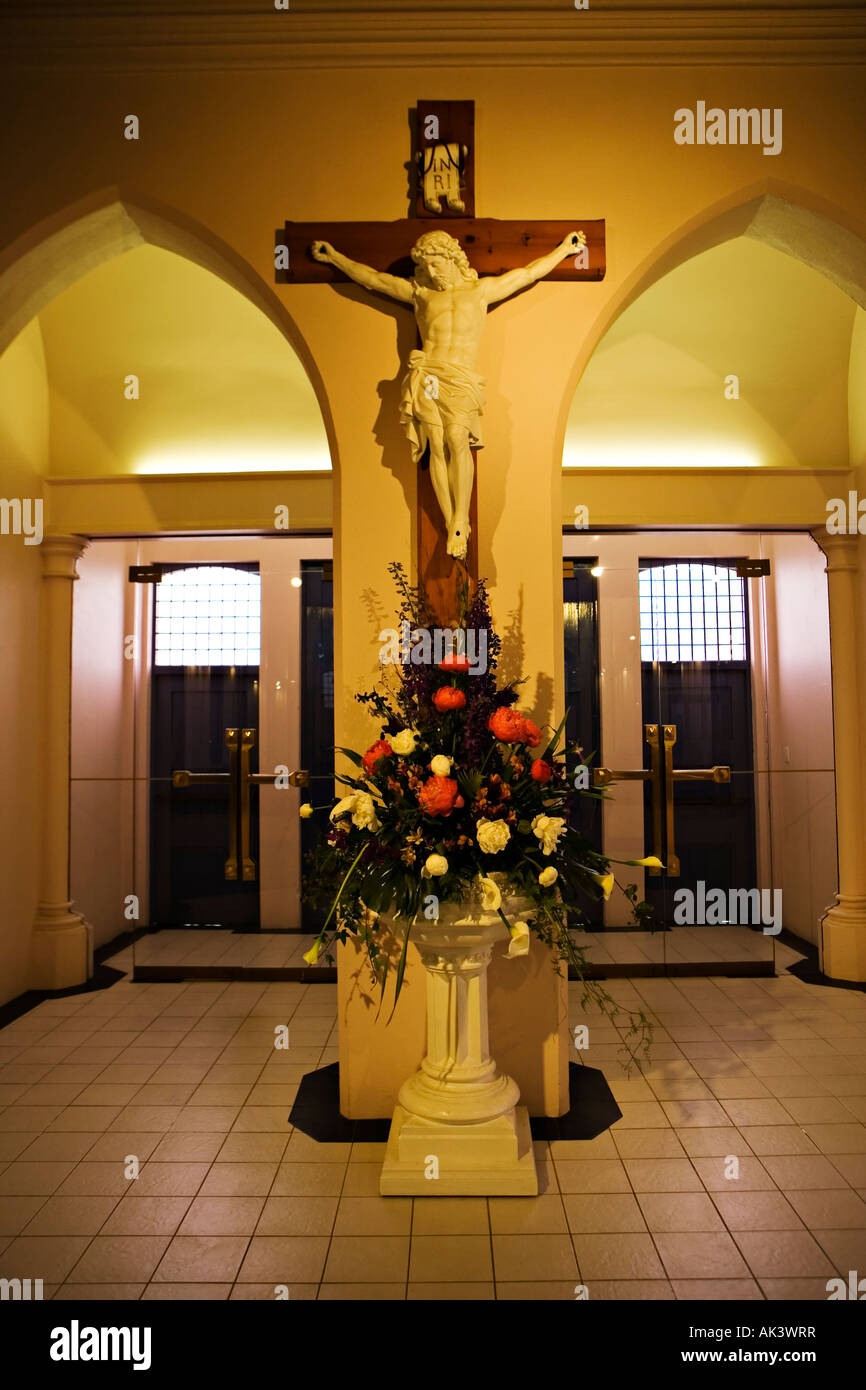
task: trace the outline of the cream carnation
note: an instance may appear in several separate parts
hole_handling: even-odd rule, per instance
[[[545,855],[549,855],[554,852],[559,838],[565,830],[565,819],[560,817],[550,817],[540,813],[532,820],[532,830],[541,843],[542,850]]]
[[[405,729],[389,739],[392,751],[399,756],[407,756],[412,754],[415,750],[417,741],[415,733],[409,729]]]
[[[429,855],[422,870],[422,877],[430,877],[441,876],[447,873],[448,869],[448,862],[445,856],[434,853]]]
[[[376,815],[375,806],[372,795],[360,791],[357,795],[355,806],[352,812],[352,823],[359,828],[375,831],[381,827]]]
[[[558,877],[558,871],[552,866],[548,866],[539,874],[538,879],[539,884],[543,887],[550,887],[555,883]]]
[[[433,757],[429,765],[431,771],[434,775],[442,777],[448,777],[453,759],[444,755],[440,754]]]
[[[509,825],[503,820],[480,819],[477,824],[476,831],[476,838],[480,848],[485,853],[491,854],[500,852],[505,848],[511,838]]]

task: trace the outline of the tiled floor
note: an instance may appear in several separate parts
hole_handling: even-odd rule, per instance
[[[379,1198],[380,1145],[316,1144],[286,1123],[302,1073],[336,1058],[335,987],[329,984],[130,984],[45,1003],[0,1032],[0,1276],[44,1279],[46,1298],[272,1299],[279,1284],[300,1299],[574,1299],[576,1284],[600,1299],[826,1299],[827,1278],[866,1268],[866,995],[859,991],[821,988],[784,974],[777,978],[612,981],[607,988],[626,1007],[645,1007],[657,1020],[652,1059],[643,1076],[626,1077],[618,1058],[620,1036],[606,1020],[589,1015],[591,1049],[582,1058],[605,1071],[624,1116],[596,1141],[536,1144],[543,1193],[536,1199]],[[274,1050],[274,1027],[289,1024],[290,1049]],[[587,1022],[574,984],[575,1021]],[[129,953],[111,962],[126,969]]]
[[[599,933],[573,932],[575,943],[585,950],[587,963],[596,966],[712,965],[742,963],[772,962],[781,947],[774,937],[742,927],[701,927],[654,933],[622,931]],[[136,965],[150,969],[186,966],[258,969],[304,967],[303,953],[309,949],[315,937],[291,932],[236,934],[227,930],[202,928],[193,930],[167,929],[141,936],[133,947]]]

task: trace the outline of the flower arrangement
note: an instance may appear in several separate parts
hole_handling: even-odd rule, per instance
[[[530,931],[553,948],[555,966],[571,965],[584,984],[584,1008],[592,1002],[612,1019],[621,1012],[599,982],[587,979],[584,951],[573,942],[568,930],[585,922],[582,903],[610,895],[616,882],[609,863],[570,824],[578,796],[600,794],[577,788],[569,764],[582,757],[582,749],[564,742],[564,723],[545,732],[517,708],[519,682],[498,686],[496,672],[501,640],[492,628],[486,584],[479,580],[472,596],[463,590],[459,628],[486,639],[486,668],[475,673],[459,646],[435,662],[415,659],[409,649],[390,665],[381,689],[356,696],[378,724],[378,736],[363,753],[339,748],[354,770],[336,779],[348,790],[330,809],[328,836],[310,856],[304,898],[331,906],[324,924],[305,960],[314,965],[322,951],[354,934],[363,942],[383,993],[390,960],[381,947],[381,913],[406,923],[396,975],[395,1002],[399,996],[412,924],[421,916],[436,917],[439,904],[480,896],[484,909],[498,912],[510,934],[509,957],[528,954]],[[399,619],[416,636],[430,633],[436,623],[420,591],[409,586],[401,565],[389,566],[400,597]],[[626,1038],[636,1038],[646,1052],[650,1029],[644,1015],[632,1015]],[[532,910],[520,921],[508,920],[511,897],[530,901]],[[641,908],[632,885],[625,889],[639,918]],[[643,859],[624,862],[647,865],[659,861]]]

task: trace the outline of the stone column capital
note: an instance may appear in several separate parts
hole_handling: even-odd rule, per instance
[[[828,532],[824,526],[811,529],[811,534],[827,558],[827,573],[841,571],[856,572],[858,568],[859,552],[858,535],[843,533],[836,534]]]
[[[91,543],[86,537],[79,535],[48,535],[43,538],[40,549],[42,558],[44,578],[63,578],[74,581],[79,577],[77,571],[77,561]]]

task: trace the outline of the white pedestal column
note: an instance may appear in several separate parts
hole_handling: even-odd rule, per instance
[[[512,1078],[500,1074],[488,1048],[487,971],[494,942],[508,939],[506,929],[496,914],[482,913],[467,921],[465,906],[444,904],[437,923],[416,924],[411,930],[427,973],[427,1053],[419,1070],[402,1085],[394,1112],[379,1192],[386,1195],[537,1195],[538,1188],[528,1113],[519,1103],[519,1088]]]
[[[864,711],[866,695],[859,678],[858,655],[863,626],[858,621],[858,557],[863,545],[857,536],[828,534],[823,530],[812,533],[827,557],[831,647],[839,885],[836,901],[822,919],[820,941],[821,968],[830,978],[852,981],[866,981],[866,794],[862,748]]]
[[[31,989],[60,990],[85,983],[93,969],[92,927],[72,908],[69,892],[69,815],[72,584],[78,577],[75,563],[89,542],[82,536],[48,536],[41,543],[43,570],[40,642],[42,655],[40,712],[41,844],[40,893],[31,942]]]

